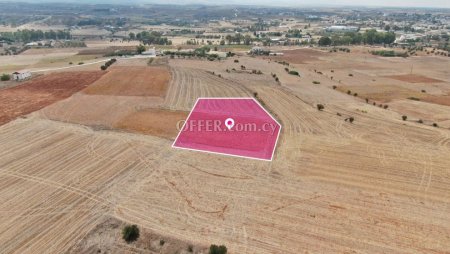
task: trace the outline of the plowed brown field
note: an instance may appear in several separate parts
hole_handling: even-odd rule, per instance
[[[164,96],[166,92],[168,83],[170,79],[170,74],[167,68],[158,66],[151,67],[135,66],[126,67],[122,66],[111,66],[103,77],[82,92],[87,94],[104,95],[131,96]]]
[[[98,71],[88,71],[84,72],[67,72],[57,73],[41,76],[26,82],[18,86],[1,90],[0,91],[0,124],[3,124],[15,118],[32,112],[40,109],[57,101],[61,100],[70,96],[74,93],[85,88],[90,84],[102,76],[104,72]]]
[[[174,111],[154,109],[146,110],[135,112],[125,117],[118,122],[114,127],[120,129],[127,130],[133,132],[141,133],[166,138],[174,139],[178,133],[178,129],[177,126],[182,127],[182,122],[187,118],[189,112],[185,111]]]
[[[408,75],[399,75],[387,76],[390,78],[395,79],[406,82],[413,83],[440,83],[444,81],[442,81],[437,79],[431,78],[425,76],[419,75],[410,74]]]

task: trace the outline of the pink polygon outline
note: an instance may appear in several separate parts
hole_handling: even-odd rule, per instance
[[[253,97],[199,97],[196,101],[189,114],[185,120],[189,119],[199,100],[202,99],[247,99],[245,100],[251,99],[270,116],[280,127],[274,147],[272,153],[270,160],[268,159],[264,159],[252,157],[238,155],[234,155],[225,153],[215,152],[202,150],[189,148],[175,146],[175,144],[179,137],[186,124],[186,121],[183,125],[177,136],[172,144],[172,148],[180,149],[185,150],[189,150],[207,153],[236,157],[256,160],[269,161],[273,161],[273,159],[279,138],[282,129],[282,125]]]

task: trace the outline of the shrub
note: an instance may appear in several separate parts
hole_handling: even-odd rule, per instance
[[[194,246],[190,245],[188,247],[188,252],[192,252],[191,253],[193,252],[193,247]]]
[[[438,124],[436,123],[431,124],[434,126],[432,127],[438,127]]]
[[[350,121],[348,122],[353,123],[354,122],[354,118],[352,117],[351,117],[347,119]]]
[[[347,93],[348,94],[350,95],[351,94],[351,90],[348,90]]]
[[[235,58],[234,63],[239,63],[239,61],[240,60],[236,59]]]
[[[1,81],[7,81],[11,79],[11,76],[8,74],[2,74],[0,78]]]
[[[369,101],[369,99],[367,98],[365,100],[367,104]]]
[[[287,68],[284,69],[286,70],[284,71],[289,72],[289,69]]]
[[[321,111],[324,109],[324,105],[322,104],[317,104],[317,108],[320,112]]]
[[[415,97],[408,97],[408,99],[416,101],[420,101],[420,99]]]
[[[320,82],[318,81],[314,81],[311,83],[316,84],[320,84]]]
[[[335,90],[337,87],[338,86],[334,85],[331,87]]]
[[[388,105],[384,105],[384,107],[382,108],[387,109],[388,107]]]
[[[101,70],[106,70],[107,68],[107,66],[103,65],[99,68],[101,68]]]
[[[161,239],[159,242],[159,243],[162,247],[165,243],[165,240]]]
[[[422,124],[423,122],[423,120],[419,119],[417,122]]]
[[[69,65],[72,65],[73,63],[74,62],[69,62]]]
[[[139,232],[139,228],[136,226],[138,225],[128,225],[124,227],[122,231],[122,236],[124,240],[128,243],[135,241],[139,238],[140,233]]]
[[[79,62],[78,65],[83,65],[85,63],[83,62]]]
[[[348,76],[353,77],[353,74],[348,74]]]
[[[292,71],[287,72],[291,75],[294,75],[299,76],[299,73],[296,71],[290,70]]]
[[[342,116],[341,113],[340,114],[338,111],[337,116]]]
[[[354,93],[354,96],[357,97],[358,95],[358,93]]]
[[[405,115],[402,116],[403,121],[406,121],[407,120],[407,116]]]
[[[209,250],[209,254],[226,254],[227,252],[227,248],[223,245],[218,246],[213,244],[214,245],[211,245]]]
[[[426,90],[421,90],[422,93],[426,93]]]
[[[279,78],[277,76],[275,79],[276,82],[279,82]]]

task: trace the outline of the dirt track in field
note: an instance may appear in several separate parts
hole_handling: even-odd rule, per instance
[[[90,72],[76,72],[58,73],[47,75],[37,77],[18,86],[1,90],[0,91],[0,108],[2,109],[0,113],[0,124],[3,124],[14,119],[45,107],[53,103],[68,97],[77,92],[85,88],[104,74],[100,71],[92,71]]]
[[[132,66],[128,67],[118,66],[111,66],[104,76],[82,92],[93,95],[129,96],[158,96],[162,97],[165,95],[170,77],[170,74],[166,67],[152,67]]]

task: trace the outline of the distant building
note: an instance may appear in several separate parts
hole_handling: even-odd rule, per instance
[[[325,28],[326,31],[331,32],[356,32],[360,29],[358,27],[352,26],[340,26],[336,25],[338,26],[332,26]]]
[[[31,72],[27,71],[20,71],[18,72],[14,72],[12,76],[13,78],[13,80],[17,81],[21,81],[26,79],[31,78]]]
[[[154,48],[150,48],[152,49],[148,49],[148,50],[141,53],[143,55],[145,55],[151,57],[155,57],[156,55],[156,49]]]
[[[220,58],[225,58],[227,57],[227,53],[226,52],[216,51],[210,51],[206,54],[210,55],[214,55],[214,54],[218,56]]]
[[[285,54],[281,52],[280,52],[270,52],[269,55],[272,56],[281,56]]]

